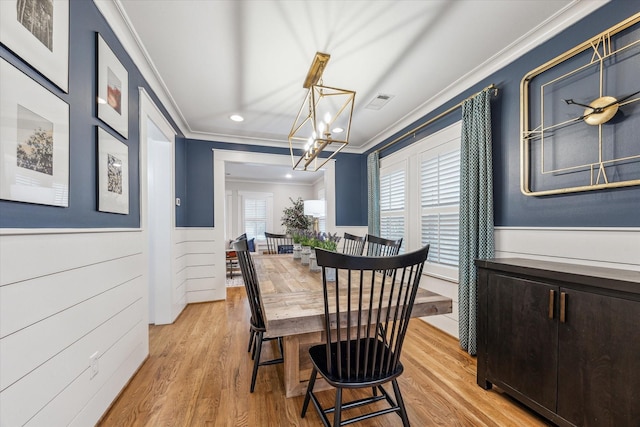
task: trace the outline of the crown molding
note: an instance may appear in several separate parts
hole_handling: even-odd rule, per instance
[[[465,75],[407,114],[403,118],[376,135],[359,148],[346,147],[342,152],[361,154],[369,150],[443,105],[450,100],[553,37],[568,27],[611,1],[611,0],[575,0],[547,20]],[[187,138],[235,144],[247,144],[281,148],[288,148],[288,142],[280,140],[196,132],[191,129],[164,82],[126,14],[120,0],[93,0],[153,91]]]
[[[169,114],[180,130],[184,135],[184,129],[189,129],[188,125],[183,115],[172,96],[141,41],[131,22],[125,12],[120,0],[93,0],[96,6],[103,16],[113,31],[125,50],[139,70],[143,77]]]

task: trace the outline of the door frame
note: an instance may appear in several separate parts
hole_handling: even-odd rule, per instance
[[[142,232],[143,257],[146,287],[149,291],[145,296],[145,309],[146,322],[158,324],[172,323],[178,313],[173,313],[174,301],[164,301],[169,308],[158,314],[158,310],[153,307],[155,313],[152,318],[150,314],[151,307],[149,302],[150,294],[153,290],[149,281],[148,271],[150,264],[148,249],[149,232],[148,227],[148,218],[149,212],[148,205],[148,141],[149,133],[147,127],[147,120],[151,120],[171,144],[171,156],[170,173],[172,185],[170,189],[171,193],[170,218],[170,251],[173,252],[175,228],[175,140],[176,132],[144,88],[139,87],[140,165],[140,224]],[[171,284],[174,279],[171,265]],[[154,295],[158,294],[157,289]],[[171,291],[168,296],[171,298]]]

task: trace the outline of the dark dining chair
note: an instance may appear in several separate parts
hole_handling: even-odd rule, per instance
[[[291,237],[285,234],[278,234],[266,232],[264,232],[267,243],[268,254],[289,254],[293,253],[293,241]]]
[[[308,350],[313,366],[304,401],[301,416],[305,416],[310,401],[312,401],[325,426],[331,426],[327,415],[333,413],[333,427],[340,426],[394,412],[400,416],[403,426],[409,426],[409,421],[397,380],[404,370],[400,358],[404,340],[429,247],[428,245],[421,249],[410,253],[388,257],[368,257],[354,256],[317,249],[317,261],[323,272],[324,324],[324,343],[313,346]],[[336,389],[335,404],[332,408],[323,408],[313,391],[318,374]],[[382,408],[342,421],[342,411],[384,400],[389,404]],[[342,403],[342,389],[362,389],[371,389],[371,396],[349,402]],[[338,270],[335,281],[327,281],[327,271],[330,267]],[[393,397],[382,385],[392,383]],[[384,272],[393,272],[389,276]]]
[[[362,255],[366,241],[366,237],[357,236],[345,232],[343,237],[344,241],[342,253],[352,255]]]
[[[254,263],[248,248],[247,239],[239,240],[233,242],[233,247],[236,251],[251,311],[249,351],[252,351],[252,358],[254,362],[250,389],[250,393],[254,391],[258,368],[260,366],[282,363],[284,355],[281,337],[273,338],[267,338],[263,336],[266,331],[261,305],[261,301],[258,278]],[[263,342],[274,340],[277,339],[280,353],[280,357],[271,360],[261,361],[261,352]]]
[[[232,248],[231,245],[234,242],[230,240],[231,244],[229,246],[230,248],[226,250],[226,264],[227,274],[232,280],[234,271],[238,266],[238,261],[236,253]],[[246,233],[243,233],[234,240],[247,240],[247,236]]]
[[[369,234],[368,233],[366,237],[367,243],[367,256],[391,256],[398,255],[399,253],[403,238],[396,240],[388,239],[376,236]]]

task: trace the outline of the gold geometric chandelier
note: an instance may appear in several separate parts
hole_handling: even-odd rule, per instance
[[[317,52],[305,80],[303,86],[308,92],[295,120],[288,137],[289,141],[293,170],[316,171],[332,158],[348,144],[355,97],[355,92],[347,90],[324,86],[322,80],[322,74],[330,57],[329,54]],[[294,152],[294,145],[303,151],[302,155],[296,156]],[[323,152],[329,153],[329,157],[318,157]]]

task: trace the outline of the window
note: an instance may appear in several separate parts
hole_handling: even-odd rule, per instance
[[[265,240],[264,232],[272,229],[272,215],[273,195],[270,193],[250,193],[240,192],[242,220],[241,218],[242,229],[240,233],[247,233],[248,239],[255,238],[258,240]]]
[[[420,169],[421,179],[421,235],[422,245],[430,243],[428,262],[458,267],[459,217],[460,157],[460,149],[454,149],[432,154],[427,152],[423,156]]]
[[[396,240],[404,237],[405,227],[405,170],[403,169],[388,171],[381,170],[380,179],[380,231],[381,237]],[[405,243],[400,251],[404,252]]]
[[[430,245],[429,256],[423,273],[450,281],[458,281],[459,237],[460,149],[461,123],[458,122],[396,152],[382,158],[380,162],[380,209],[381,237],[397,239],[404,236],[402,247],[403,252],[410,252],[426,244]]]
[[[264,237],[264,233],[266,230],[267,217],[266,219],[266,199],[245,199],[244,208],[244,232],[246,232],[249,239],[260,236]]]

